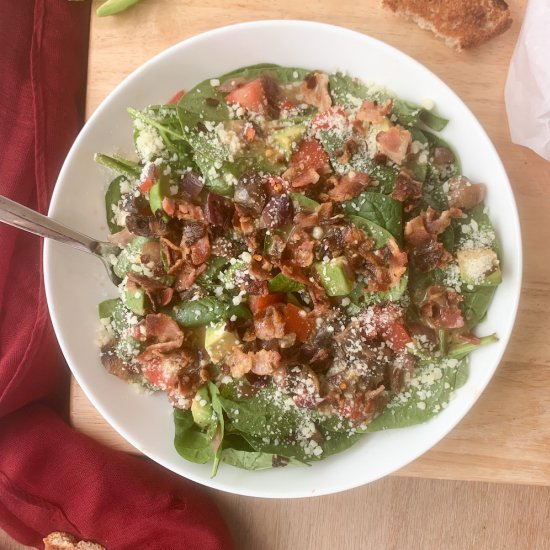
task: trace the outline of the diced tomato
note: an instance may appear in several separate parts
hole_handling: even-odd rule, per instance
[[[412,340],[406,329],[401,321],[395,320],[384,327],[382,331],[382,335],[393,351],[398,352],[403,350]]]
[[[307,139],[302,141],[299,147],[292,156],[291,161],[291,166],[299,167],[302,171],[311,168],[319,172],[324,171],[329,165],[329,158],[327,154],[319,141],[315,139]]]
[[[225,98],[227,103],[237,104],[250,111],[262,114],[266,112],[267,102],[264,86],[260,78],[249,82],[240,87],[237,88],[229,93]]]
[[[314,319],[308,316],[305,310],[293,304],[285,304],[285,333],[295,333],[298,340],[303,343],[307,340],[313,329],[315,323]]]
[[[246,128],[244,136],[246,141],[250,143],[251,142],[254,140],[255,136],[256,133],[254,128],[250,126],[251,127]]]
[[[170,216],[173,216],[175,212],[175,203],[174,199],[168,197],[164,197],[162,201],[162,207],[165,212]]]
[[[282,294],[268,294],[266,295],[249,295],[249,304],[251,312],[255,315],[257,313],[265,309],[270,305],[278,303],[282,300]]]
[[[333,106],[325,111],[314,116],[311,123],[314,130],[331,128],[339,124],[341,118],[346,118],[346,114],[344,110],[341,106]]]
[[[161,358],[160,357],[148,361],[141,366],[142,374],[149,382],[165,391],[169,391],[177,385],[178,381],[179,365],[171,361],[167,358]]]
[[[286,98],[281,101],[280,101],[278,106],[281,111],[294,109],[295,105],[292,101]]]
[[[147,177],[139,186],[139,190],[143,193],[147,192],[151,189],[155,182],[155,178],[153,177]]]
[[[169,99],[167,103],[170,104],[177,104],[183,96],[184,96],[185,92],[184,90],[180,90]]]

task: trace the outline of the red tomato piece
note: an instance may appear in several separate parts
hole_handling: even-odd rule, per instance
[[[184,96],[185,92],[184,90],[180,90],[173,95],[167,102],[169,104],[177,104],[183,96]]]
[[[291,166],[299,167],[302,171],[312,167],[315,171],[322,172],[329,166],[329,158],[327,154],[319,141],[315,139],[307,139],[302,141],[299,147],[292,156],[291,161]]]
[[[293,304],[289,303],[285,305],[285,333],[295,333],[298,340],[303,343],[308,339],[314,327],[315,322],[314,319],[308,316],[305,310]]]
[[[340,121],[339,119],[343,118],[346,119],[346,114],[344,110],[341,106],[333,106],[323,112],[319,113],[313,117],[312,122],[312,127],[314,130],[321,129],[325,129],[336,126]]]
[[[259,78],[246,83],[242,86],[237,88],[229,93],[226,97],[226,103],[237,104],[250,111],[262,114],[266,113],[267,101],[265,91],[262,81]]]
[[[139,185],[139,189],[143,194],[151,189],[155,182],[155,181],[154,177],[148,177]]]
[[[265,309],[270,305],[280,302],[282,298],[281,294],[269,294],[265,295],[249,295],[249,305],[251,311],[254,315],[261,311]]]
[[[406,329],[401,321],[395,320],[383,328],[382,335],[393,351],[398,352],[403,350],[412,340]]]

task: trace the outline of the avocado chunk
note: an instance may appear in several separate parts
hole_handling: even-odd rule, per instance
[[[293,150],[293,143],[295,145],[301,141],[306,131],[306,126],[302,124],[289,126],[273,132],[272,136],[277,145],[284,154],[286,159],[288,160],[292,154]]]
[[[313,265],[318,274],[322,285],[330,296],[344,296],[349,294],[352,290],[354,286],[354,275],[345,257],[342,256],[332,259],[327,262],[319,262]]]
[[[109,318],[112,316],[120,300],[116,298],[114,299],[108,299],[101,302],[98,306],[98,314],[100,319]]]
[[[460,273],[460,277],[463,282],[470,285],[481,286],[497,286],[502,280],[502,276],[496,252],[489,248],[483,248],[471,250],[462,250],[457,252],[457,257]]]
[[[204,429],[211,424],[213,411],[210,398],[208,391],[207,386],[202,386],[197,392],[191,404],[191,411],[194,421],[199,427]]]
[[[229,352],[238,341],[236,335],[232,332],[225,329],[226,322],[221,322],[211,326],[207,326],[205,333],[205,348],[211,359],[215,363],[220,362]]]
[[[170,195],[170,184],[169,180],[162,172],[162,165],[158,168],[161,173],[160,177],[156,179],[156,181],[149,191],[149,201],[151,210],[154,214],[159,210],[163,212],[162,205],[163,199]]]
[[[147,296],[143,288],[138,288],[138,286],[128,284],[126,288],[124,295],[124,302],[127,308],[134,313],[141,316],[145,315],[146,307],[147,309],[148,301]]]

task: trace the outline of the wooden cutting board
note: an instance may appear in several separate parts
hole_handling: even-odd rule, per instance
[[[550,164],[529,150],[510,143],[502,90],[527,0],[509,1],[514,21],[513,26],[504,35],[473,51],[458,53],[450,49],[428,32],[385,11],[375,2],[351,0],[280,0],[276,3],[268,0],[251,0],[241,3],[225,3],[218,0],[145,0],[123,15],[101,19],[93,17],[89,66],[87,115],[91,114],[100,102],[125,76],[152,56],[178,41],[216,27],[238,22],[261,19],[312,19],[344,26],[383,40],[419,60],[451,86],[478,117],[498,149],[512,183],[521,217],[525,261],[523,291],[516,327],[504,358],[493,380],[467,417],[436,447],[402,470],[397,475],[460,480],[473,480],[550,485],[550,291],[548,247],[550,240]],[[108,445],[135,452],[101,417],[73,381],[71,409],[73,426]]]

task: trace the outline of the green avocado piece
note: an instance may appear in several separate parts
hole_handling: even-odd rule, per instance
[[[327,262],[318,262],[313,265],[318,274],[322,285],[330,296],[344,296],[349,294],[353,289],[355,280],[353,272],[349,266],[345,257],[342,256],[332,259]]]
[[[293,145],[298,143],[302,140],[307,128],[304,124],[297,124],[274,131],[272,135],[273,139],[284,154],[287,161],[291,157],[293,150]]]
[[[201,428],[207,428],[211,423],[213,410],[207,386],[204,386],[200,388],[192,401],[191,410],[194,422]]]
[[[205,348],[211,359],[215,363],[222,361],[223,359],[237,342],[237,338],[234,333],[225,329],[226,322],[221,322],[211,326],[207,326],[205,332]]]
[[[98,306],[98,313],[100,319],[109,318],[112,316],[120,300],[116,298],[114,299],[108,299],[101,302]]]
[[[147,296],[144,289],[135,287],[127,287],[124,294],[124,301],[127,308],[134,313],[138,315],[143,316],[145,313],[147,306]]]
[[[497,254],[492,249],[486,248],[471,250],[462,250],[457,252],[457,257],[460,273],[460,277],[463,282],[470,285],[479,286],[496,286],[502,282],[502,275]]]

